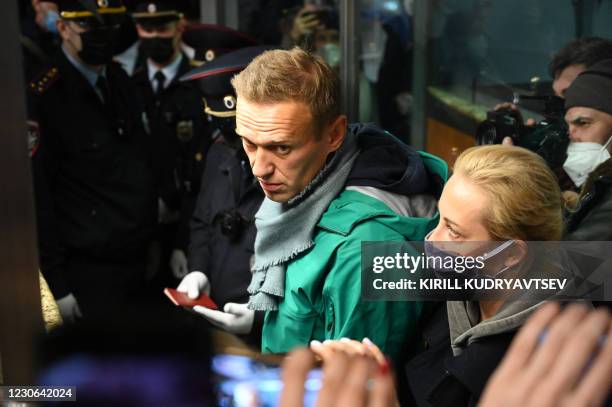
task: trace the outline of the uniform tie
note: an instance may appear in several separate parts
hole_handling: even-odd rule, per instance
[[[155,91],[155,95],[158,99],[162,93],[163,92],[166,79],[166,77],[163,72],[160,70],[156,72],[154,76],[154,80],[156,84]]]

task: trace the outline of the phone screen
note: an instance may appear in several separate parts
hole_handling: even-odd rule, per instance
[[[218,355],[213,357],[212,366],[215,390],[220,407],[243,407],[256,405],[265,407],[278,405],[283,386],[281,378],[281,368],[277,365],[269,365],[244,356],[230,355]],[[305,384],[304,406],[314,406],[318,392],[321,386],[322,373],[320,369],[315,369],[310,372]]]

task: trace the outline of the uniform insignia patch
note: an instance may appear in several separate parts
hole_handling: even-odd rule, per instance
[[[40,143],[40,130],[38,122],[28,120],[26,123],[27,127],[26,126],[27,141],[28,145],[29,157],[31,158],[35,155],[38,150]]]
[[[59,72],[57,68],[53,67],[40,76],[29,84],[29,90],[37,95],[41,95],[45,93],[59,78]]]

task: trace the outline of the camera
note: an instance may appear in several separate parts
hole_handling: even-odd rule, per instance
[[[526,148],[542,156],[551,168],[557,168],[561,166],[566,158],[566,150],[569,142],[568,129],[564,119],[564,100],[555,96],[538,96],[516,95],[514,103],[518,105],[534,104],[533,110],[540,113],[544,116],[544,120],[532,126],[527,126],[523,124],[520,114],[516,111],[511,109],[503,109],[487,112],[487,118],[478,127],[476,133],[476,141],[477,145],[501,144],[505,137],[510,137],[514,145]]]
[[[219,223],[222,234],[226,236],[233,241],[238,240],[242,234],[243,230],[248,226],[249,222],[234,208],[222,211],[216,214],[213,220],[213,223]]]

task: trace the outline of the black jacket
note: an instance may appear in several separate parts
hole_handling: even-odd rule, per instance
[[[415,346],[423,350],[409,360],[403,372],[407,383],[398,383],[401,403],[406,406],[423,406],[450,407],[475,406],[490,376],[497,367],[503,357],[513,338],[515,332],[487,337],[471,344],[459,356],[453,356],[450,343],[449,325],[446,304],[441,303],[421,332],[420,338]]]
[[[577,206],[572,210],[567,212],[566,225],[566,232],[563,240],[584,241],[605,241],[612,240],[612,159],[610,159],[599,165],[589,176],[581,192]]]
[[[65,275],[66,260],[75,255],[110,261],[130,260],[144,252],[153,231],[156,217],[155,182],[151,158],[150,141],[144,129],[142,108],[136,97],[136,92],[124,71],[114,63],[106,67],[109,96],[109,103],[103,103],[85,77],[71,64],[63,53],[59,52],[50,68],[29,86],[29,115],[39,136],[39,145],[33,157],[33,166],[37,206],[41,268],[56,298],[60,298],[70,292]]]
[[[225,144],[214,143],[208,153],[199,196],[191,222],[190,243],[188,261],[190,271],[202,271],[209,277],[211,285],[211,297],[221,307],[228,302],[244,303],[248,301],[247,288],[251,280],[250,262],[254,252],[255,230],[254,217],[264,198],[263,192],[253,176],[246,156],[241,148],[236,151]],[[229,217],[233,217],[239,230],[234,238],[222,231],[224,224],[230,221]],[[231,216],[231,210],[237,211]]]
[[[190,241],[188,253],[188,266],[190,271],[203,271],[209,279],[211,286],[211,297],[222,309],[226,302],[244,303],[248,302],[249,296],[247,289],[251,279],[251,260],[254,253],[254,246],[256,231],[254,218],[264,198],[263,192],[253,176],[246,155],[241,147],[234,149],[223,143],[213,143],[208,152],[199,195],[190,226]],[[254,324],[249,335],[243,339],[259,349],[260,345],[264,313],[256,311]],[[233,221],[238,231],[234,237],[222,230],[227,227],[227,223]]]
[[[195,198],[199,189],[201,176],[204,166],[203,160],[211,141],[209,128],[205,120],[201,96],[193,82],[179,82],[180,77],[194,68],[189,60],[184,54],[177,73],[170,84],[165,88],[158,99],[154,94],[149,78],[147,65],[135,72],[132,78],[144,102],[155,150],[155,160],[161,175],[160,195],[169,207],[176,210],[180,209],[182,196],[187,193]]]

